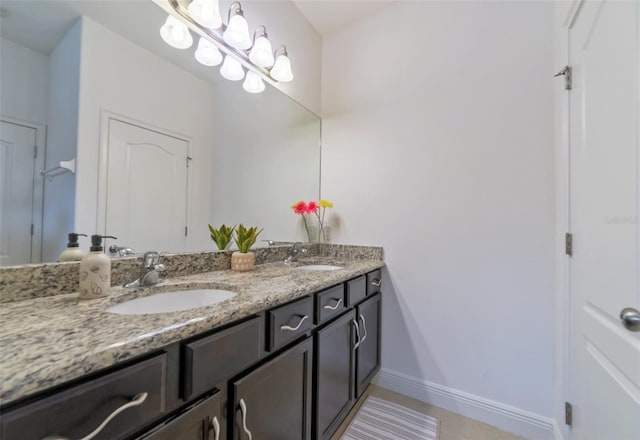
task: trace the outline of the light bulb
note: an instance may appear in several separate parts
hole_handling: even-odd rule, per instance
[[[243,83],[244,90],[250,93],[259,93],[265,90],[265,85],[262,79],[255,71],[249,70]]]
[[[232,81],[238,81],[244,79],[244,70],[241,64],[234,58],[228,55],[226,55],[223,64],[220,70],[221,75],[225,78]]]
[[[187,9],[192,18],[201,25],[212,29],[216,29],[222,26],[222,19],[219,10],[219,0],[193,0],[189,5]]]
[[[281,82],[288,82],[293,80],[293,75],[291,69],[291,64],[289,59],[287,55],[281,53],[276,59],[273,67],[270,72],[270,76],[274,79]]]
[[[222,55],[217,47],[213,43],[206,39],[202,37],[200,37],[197,49],[195,52],[195,57],[198,62],[206,66],[216,66],[220,64],[223,59]]]
[[[273,66],[274,62],[274,58],[272,52],[272,47],[270,42],[266,36],[261,36],[256,38],[255,42],[249,54],[249,59],[255,64],[259,66],[267,68]]]
[[[252,44],[248,29],[248,25],[241,12],[236,12],[230,19],[227,27],[223,34],[223,38],[225,42],[234,47],[241,50],[245,50],[250,48]]]
[[[160,32],[162,38],[166,43],[175,48],[182,49],[189,48],[193,43],[193,39],[186,25],[175,17],[170,15],[163,26],[161,27]]]

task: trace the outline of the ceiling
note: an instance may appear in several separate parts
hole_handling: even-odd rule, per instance
[[[344,27],[393,3],[399,0],[292,0],[300,11],[317,31],[322,35],[327,35]]]

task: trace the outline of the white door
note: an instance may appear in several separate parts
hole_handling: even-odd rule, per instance
[[[138,253],[151,250],[162,251],[186,251],[186,244],[188,200],[188,141],[110,118],[108,130],[108,168],[107,177],[105,234],[117,237],[117,244],[131,248]]]
[[[569,31],[569,54],[573,85],[570,95],[570,154],[571,158],[570,213],[574,244],[570,278],[571,306],[570,400],[573,405],[573,426],[571,430],[573,439],[640,440],[640,333],[625,328],[620,317],[622,309],[629,307],[640,309],[639,276],[639,107],[639,1],[584,1]]]
[[[32,260],[32,234],[34,230],[34,194],[36,171],[36,159],[35,155],[36,135],[36,128],[29,127],[0,120],[0,198],[0,266],[23,264],[39,261],[38,255],[34,255]]]

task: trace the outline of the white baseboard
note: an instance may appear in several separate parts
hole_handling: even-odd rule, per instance
[[[563,437],[561,431],[553,419],[458,390],[409,376],[387,369],[381,369],[376,382],[380,386],[413,398],[476,420],[483,422],[528,439],[549,439],[562,440]]]

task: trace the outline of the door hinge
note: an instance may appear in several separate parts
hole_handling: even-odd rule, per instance
[[[570,66],[565,66],[561,71],[554,75],[554,77],[564,76],[565,82],[565,90],[571,90],[572,86],[572,70]]]
[[[188,228],[189,227],[185,226],[184,233],[185,233],[185,237],[189,236],[188,235]]]
[[[34,153],[33,157],[36,158],[37,158],[38,153],[38,149],[37,145],[34,145]]]
[[[569,402],[565,402],[565,424],[569,426],[572,426],[572,406]]]
[[[566,255],[571,256],[573,255],[573,237],[571,233],[566,233],[565,236],[565,251]]]
[[[190,166],[190,162],[192,159],[192,157],[188,156],[186,158],[186,167],[189,168]]]
[[[35,235],[34,234],[34,224],[31,224],[30,231],[31,229],[31,236]]]

